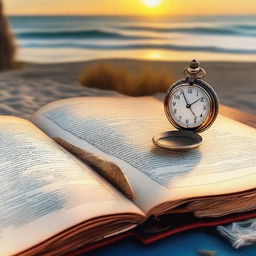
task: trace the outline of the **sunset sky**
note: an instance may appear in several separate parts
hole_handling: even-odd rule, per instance
[[[51,14],[66,15],[64,14],[77,15],[97,15],[95,14],[104,15],[206,15],[239,14],[243,15],[250,14],[256,14],[256,0],[199,0],[195,1],[183,0],[3,0],[6,13],[10,15],[22,15],[31,14],[29,15],[37,14],[42,15]]]

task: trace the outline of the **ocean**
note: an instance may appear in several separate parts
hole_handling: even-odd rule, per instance
[[[129,58],[159,60],[189,60],[195,57],[201,60],[242,61],[256,61],[256,16],[213,16],[159,17],[103,16],[11,16],[9,18],[13,32],[16,36],[18,48],[18,58],[23,61],[42,63],[49,63],[78,61],[108,58]]]

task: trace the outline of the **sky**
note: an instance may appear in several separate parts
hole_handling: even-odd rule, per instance
[[[256,14],[256,0],[179,0],[3,0],[5,7],[5,12],[9,15],[54,15],[52,14],[61,15],[138,15],[166,15],[170,16],[181,15],[233,15],[238,14],[243,15]]]

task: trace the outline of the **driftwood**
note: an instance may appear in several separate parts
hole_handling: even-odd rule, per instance
[[[2,0],[0,0],[0,71],[14,68],[15,62],[14,60],[15,56],[15,50],[16,46],[15,45],[15,41],[10,29],[8,20],[4,14],[3,5]]]

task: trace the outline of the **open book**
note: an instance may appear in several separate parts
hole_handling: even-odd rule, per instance
[[[203,143],[197,150],[176,153],[158,149],[152,142],[152,137],[158,133],[174,129],[165,117],[162,102],[152,97],[133,98],[129,97],[109,98],[89,97],[60,100],[47,105],[35,113],[31,121],[9,116],[0,116],[0,176],[1,180],[0,215],[0,255],[64,255],[81,247],[124,232],[141,224],[151,217],[160,218],[164,214],[171,221],[173,215],[191,212],[198,218],[217,217],[233,213],[253,210],[256,206],[256,194],[254,190],[256,183],[256,134],[255,129],[220,115],[212,127],[202,134]],[[70,146],[83,151],[90,152],[117,165],[127,178],[134,194],[132,200],[128,198],[85,162],[80,160],[54,141],[58,137]]]

